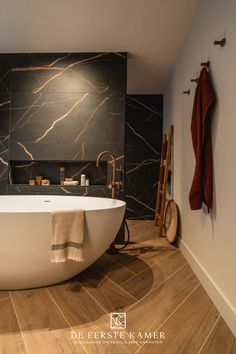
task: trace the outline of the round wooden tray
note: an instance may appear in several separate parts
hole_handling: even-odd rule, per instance
[[[166,237],[169,243],[173,243],[175,241],[177,234],[178,227],[179,221],[179,214],[177,204],[173,201],[175,200],[169,200],[166,207],[165,214],[164,222]]]

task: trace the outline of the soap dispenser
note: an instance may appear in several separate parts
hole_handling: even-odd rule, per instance
[[[86,175],[85,174],[81,174],[80,183],[81,186],[86,186]]]

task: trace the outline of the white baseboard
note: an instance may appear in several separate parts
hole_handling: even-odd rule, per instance
[[[191,267],[205,289],[211,299],[224,319],[227,324],[236,337],[236,310],[225,296],[221,289],[219,288],[203,266],[201,264],[191,251],[184,241],[181,238],[180,245],[180,249],[182,253]]]

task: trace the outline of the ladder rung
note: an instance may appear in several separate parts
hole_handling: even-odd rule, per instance
[[[167,139],[166,134],[163,135],[162,144],[161,158],[159,172],[159,178],[157,190],[156,195],[156,202],[155,221],[156,225],[159,224],[161,232],[164,224],[164,216],[166,196],[166,192],[167,188],[169,171],[170,169],[171,151],[173,131],[173,127],[172,124],[169,128],[168,133],[168,137]]]

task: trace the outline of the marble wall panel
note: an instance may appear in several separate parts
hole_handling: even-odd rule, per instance
[[[154,215],[156,198],[156,191],[159,169],[162,138],[163,108],[163,95],[127,95],[126,125],[126,159],[125,182],[125,198],[127,205],[127,217],[130,219],[153,219]]]
[[[47,93],[51,92],[64,93],[103,93],[110,94],[119,93],[123,94],[126,90],[126,53],[39,53],[35,54],[13,54],[12,62],[12,80],[11,91],[15,93]]]
[[[0,54],[0,61],[0,188],[7,183],[8,160],[13,161],[95,161],[98,154],[104,150],[109,150],[118,158],[124,155],[125,109],[126,85],[126,53],[19,53],[15,54]],[[123,167],[122,158],[120,162]]]
[[[10,160],[95,160],[98,153],[108,147],[116,156],[122,154],[124,150],[124,112],[125,100],[123,96],[118,96],[99,94],[49,94],[14,94],[13,92],[11,102],[10,145]]]
[[[9,127],[10,109],[9,111],[11,101],[10,98],[10,94],[6,92],[0,92],[0,147],[0,193],[5,192],[8,181],[8,167],[9,145]]]

